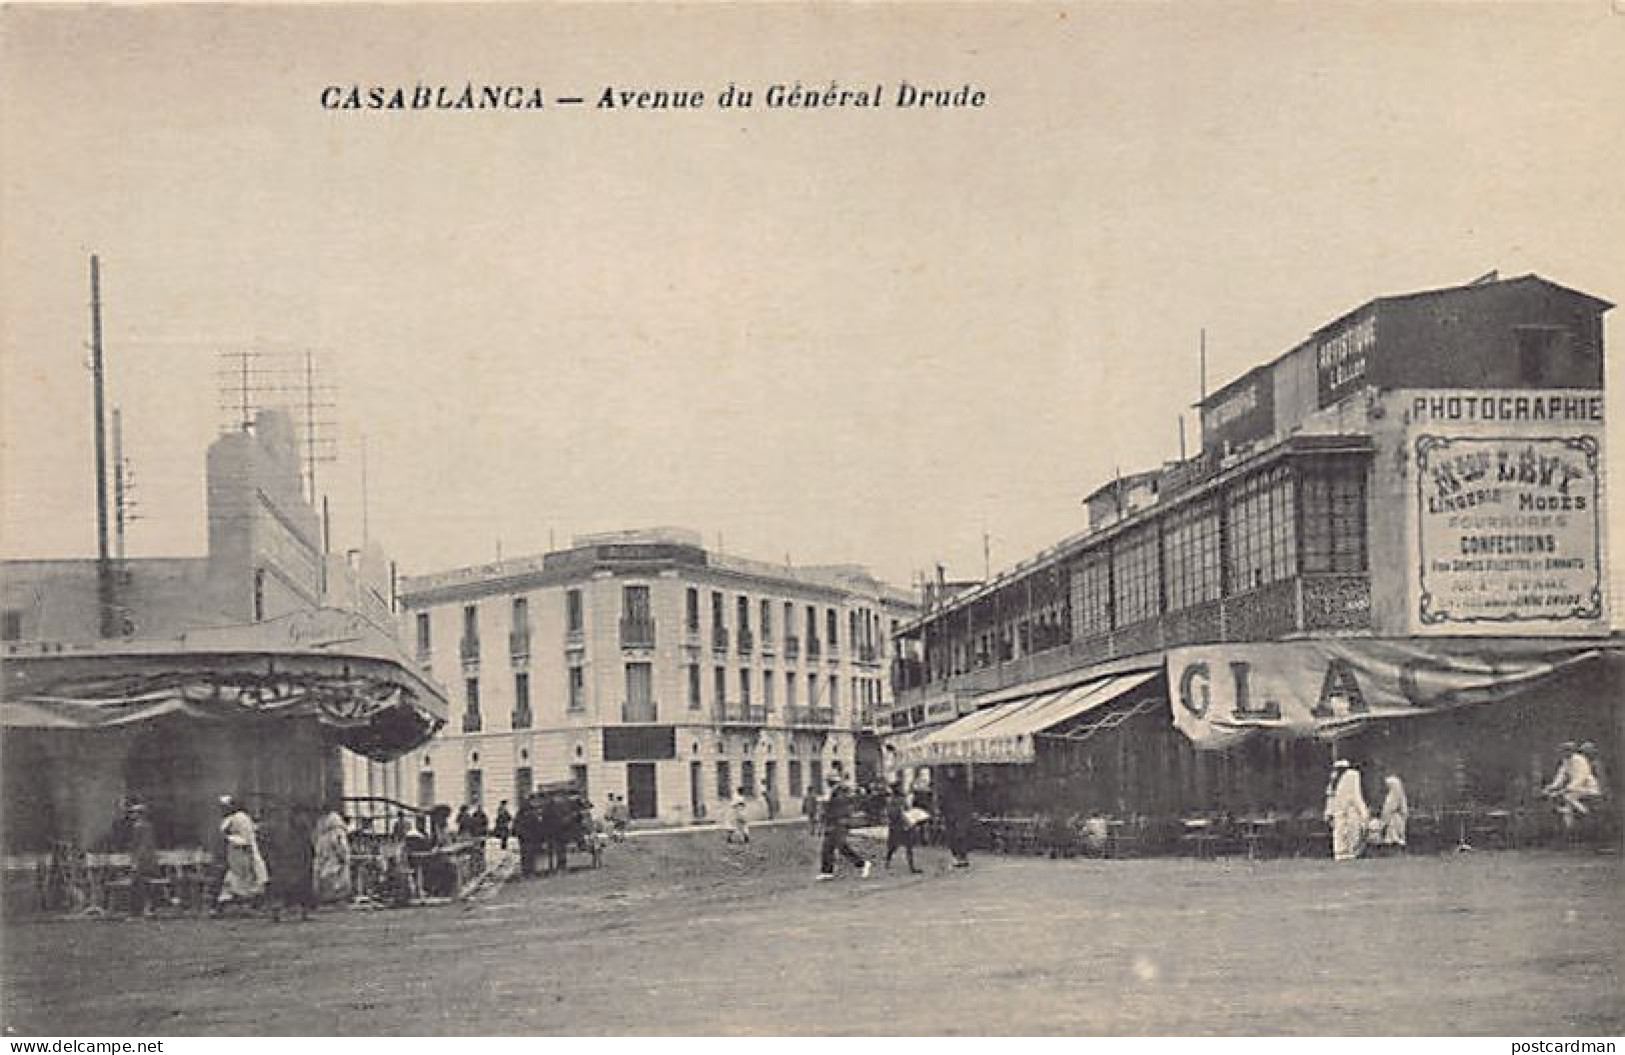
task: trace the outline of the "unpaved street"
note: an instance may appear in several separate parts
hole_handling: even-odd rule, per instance
[[[949,870],[940,851],[922,852],[923,876],[876,868],[874,878],[815,882],[814,848],[800,826],[758,830],[749,848],[725,847],[718,832],[644,836],[611,848],[604,869],[510,884],[480,903],[417,910],[325,912],[314,922],[275,924],[265,920],[46,921],[8,926],[4,951],[4,1019],[11,1034],[479,1034],[491,1033],[864,1034],[1617,1034],[1625,1031],[1620,857],[1587,853],[1471,853],[1335,865],[1329,861],[1065,860],[979,855],[970,871]]]

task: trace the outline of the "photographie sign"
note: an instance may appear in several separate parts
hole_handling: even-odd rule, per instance
[[[1603,497],[1601,452],[1602,398],[1599,393],[1553,392],[1483,393],[1410,393],[1415,569],[1415,627],[1422,632],[1494,631],[1566,633],[1583,632],[1601,626],[1604,620]]]

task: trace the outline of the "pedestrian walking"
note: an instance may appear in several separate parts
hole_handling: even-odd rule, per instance
[[[1400,851],[1406,847],[1409,809],[1408,800],[1403,783],[1397,772],[1391,769],[1386,772],[1384,780],[1384,797],[1375,828],[1374,844]]]
[[[763,794],[764,803],[766,808],[768,821],[774,820],[778,817],[780,809],[779,800],[776,789],[771,783],[765,787]]]
[[[257,825],[230,795],[221,796],[219,802],[222,819],[220,827],[224,843],[224,874],[217,900],[217,906],[257,904],[263,897],[268,879],[268,871],[259,846]]]
[[[483,842],[490,834],[490,820],[480,803],[476,802],[470,816],[470,826],[472,835],[475,840]]]
[[[349,900],[352,886],[350,845],[344,819],[335,804],[329,803],[316,823],[312,839],[314,850],[314,887],[317,903],[333,903]]]
[[[1330,826],[1333,856],[1335,860],[1354,860],[1364,851],[1370,813],[1362,792],[1360,772],[1346,759],[1338,759],[1334,764],[1332,776],[1328,785],[1323,815]]]
[[[969,859],[974,825],[974,813],[969,790],[961,778],[946,778],[942,782],[937,798],[939,814],[942,820],[943,834],[953,859],[954,868],[967,868],[971,864]]]
[[[505,851],[512,831],[513,819],[506,800],[501,800],[494,821],[494,834],[499,842],[499,848]]]
[[[829,794],[822,811],[823,835],[820,860],[821,864],[820,880],[835,879],[835,863],[837,854],[860,868],[860,877],[866,878],[871,874],[872,864],[851,847],[847,837],[853,803],[852,795],[838,777],[831,777]]]
[[[459,805],[455,820],[455,832],[459,840],[471,840],[473,836],[473,822],[471,812],[468,805]]]
[[[885,807],[888,832],[885,866],[889,869],[895,852],[900,848],[904,850],[910,873],[921,873],[914,859],[914,848],[916,841],[915,823],[911,818],[909,801],[899,781],[891,784]]]
[[[750,842],[750,837],[747,813],[748,806],[743,786],[735,789],[734,795],[730,802],[730,819],[725,841],[732,844],[737,836],[740,842],[747,844]]]
[[[815,836],[819,834],[819,813],[820,805],[817,791],[810,783],[802,800],[802,812],[807,821],[809,833]]]

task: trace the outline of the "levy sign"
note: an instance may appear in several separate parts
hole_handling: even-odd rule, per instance
[[[1441,647],[1431,643],[1362,639],[1323,640],[1203,646],[1169,649],[1166,658],[1169,697],[1174,724],[1199,748],[1222,749],[1258,733],[1333,739],[1373,721],[1406,719],[1463,706],[1492,703],[1539,688],[1558,675],[1598,654],[1587,647],[1555,648],[1531,642],[1486,640]]]
[[[1509,392],[1416,391],[1403,393],[1413,474],[1409,534],[1413,553],[1412,624],[1418,633],[1574,634],[1605,629],[1603,536],[1602,395],[1594,391],[1545,390]]]

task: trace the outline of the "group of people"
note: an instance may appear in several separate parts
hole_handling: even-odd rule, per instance
[[[351,892],[349,835],[342,814],[332,805],[315,812],[296,804],[274,811],[266,826],[262,850],[260,825],[229,795],[219,799],[224,870],[217,898],[217,911],[268,904],[279,921],[285,912],[297,911],[303,919],[320,904],[347,900]],[[150,824],[135,823],[131,827],[137,886],[142,887],[137,912],[151,912],[146,886],[146,864],[156,859]],[[145,808],[137,804],[138,815],[144,818]]]
[[[1352,860],[1362,855],[1368,848],[1380,847],[1398,851],[1406,846],[1410,808],[1404,785],[1397,772],[1390,770],[1384,775],[1384,797],[1378,814],[1373,818],[1364,796],[1360,770],[1347,759],[1336,759],[1327,788],[1323,815],[1330,828],[1333,857],[1337,860]]]

